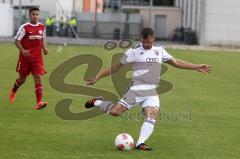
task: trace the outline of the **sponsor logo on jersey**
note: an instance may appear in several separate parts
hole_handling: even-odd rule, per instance
[[[147,58],[146,61],[148,63],[159,63],[159,59],[157,58]]]
[[[30,35],[29,38],[30,40],[41,39],[42,39],[42,35]]]
[[[42,34],[44,32],[41,30],[39,30],[39,34]]]

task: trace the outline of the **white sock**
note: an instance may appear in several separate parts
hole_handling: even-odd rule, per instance
[[[100,103],[101,105],[103,101],[99,100],[97,100],[94,102],[94,106],[96,106],[96,107],[100,105]]]
[[[107,113],[113,108],[114,104],[110,101],[105,101],[97,100],[94,102],[94,106],[97,107],[102,111],[106,113]]]
[[[154,129],[155,120],[153,119],[147,118],[144,122],[141,128],[141,130],[139,138],[136,144],[137,147],[138,145],[145,142],[149,137],[152,133]]]

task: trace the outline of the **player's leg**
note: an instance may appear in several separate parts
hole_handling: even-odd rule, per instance
[[[37,109],[41,109],[47,106],[48,103],[47,102],[43,102],[42,99],[43,93],[43,89],[41,79],[41,75],[39,74],[33,74],[33,77],[35,85],[35,90],[37,105],[34,107]]]
[[[30,67],[28,61],[27,61],[23,58],[19,57],[17,65],[16,70],[19,74],[19,76],[16,80],[12,89],[11,90],[9,98],[10,99],[10,103],[13,103],[15,101],[16,93],[18,89],[25,81],[30,72]]]
[[[126,110],[128,110],[126,107],[119,103],[115,104],[117,105],[113,105],[115,106],[110,110],[108,114],[109,114],[113,116],[119,116],[123,114]]]
[[[145,143],[145,142],[150,136],[153,132],[158,112],[157,108],[153,107],[145,107],[144,110],[145,119],[141,128],[141,130],[139,138],[136,144],[136,148],[142,150],[152,150],[152,149],[148,147]]]
[[[47,106],[48,103],[47,102],[43,102],[42,100],[43,94],[43,88],[41,79],[42,75],[46,73],[45,69],[44,68],[43,60],[41,59],[31,62],[30,63],[31,69],[31,73],[32,73],[35,85],[35,90],[37,105],[34,107],[37,109],[41,109]]]
[[[154,149],[149,148],[145,143],[146,140],[150,137],[154,130],[154,128],[156,121],[158,113],[159,107],[159,100],[158,96],[152,96],[154,97],[149,97],[143,102],[142,107],[143,105],[143,110],[145,118],[145,119],[141,128],[140,135],[138,140],[136,144],[136,149],[142,150],[146,150],[150,151]]]
[[[124,113],[127,109],[127,107],[119,103],[115,104],[110,101],[104,101],[102,97],[97,97],[95,98],[89,99],[85,104],[85,106],[87,109],[95,107],[99,108],[100,110],[110,115],[115,116],[119,116]]]
[[[16,79],[14,84],[11,90],[9,98],[11,104],[12,103],[15,101],[16,93],[19,88],[25,81],[27,77],[27,76],[20,73],[19,72],[19,77]]]
[[[110,101],[104,101],[102,97],[98,97],[90,99],[85,103],[85,107],[88,108],[97,107],[104,112],[108,113],[110,115],[115,116],[119,116],[124,113],[124,112],[132,107],[136,102],[135,95],[133,91],[128,90],[119,101],[117,104],[115,104]]]
[[[23,75],[20,73],[19,72],[19,76],[15,81],[14,85],[12,89],[13,92],[17,92],[18,88],[24,83],[27,77],[28,76]]]

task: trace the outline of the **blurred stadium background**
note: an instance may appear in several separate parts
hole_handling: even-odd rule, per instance
[[[186,44],[214,45],[217,46],[240,46],[240,31],[239,33],[240,23],[239,19],[240,13],[239,7],[240,1],[234,0],[146,0],[50,0],[0,0],[0,14],[1,22],[0,31],[1,29],[0,37],[12,37],[16,32],[20,25],[28,20],[28,10],[30,6],[39,6],[41,10],[41,22],[45,23],[49,23],[49,36],[62,36],[99,39],[126,39],[139,40],[139,32],[144,27],[152,27],[155,31],[158,39],[182,42]],[[75,18],[76,22],[71,23],[71,18]],[[48,18],[52,18],[52,21],[46,22]]]

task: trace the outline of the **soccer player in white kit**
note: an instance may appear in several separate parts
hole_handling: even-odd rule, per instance
[[[119,103],[115,104],[110,101],[106,101],[101,97],[97,97],[89,99],[84,106],[89,109],[90,108],[97,107],[101,110],[113,116],[119,116],[125,112],[126,110],[131,109],[134,105],[139,104],[142,106],[145,119],[142,126],[139,138],[136,144],[136,149],[149,151],[154,150],[147,146],[145,142],[153,132],[159,110],[160,105],[159,96],[156,89],[159,83],[161,71],[161,64],[166,63],[171,65],[174,67],[184,69],[195,70],[204,73],[210,73],[211,69],[211,65],[201,64],[195,64],[191,63],[181,60],[173,58],[170,54],[167,53],[165,49],[160,46],[154,46],[153,44],[155,39],[154,36],[154,31],[150,28],[144,28],[141,33],[141,43],[134,48],[129,49],[120,60],[120,61],[114,64],[107,68],[100,71],[95,78],[87,80],[87,84],[91,85],[95,83],[100,79],[104,77],[108,76],[116,72],[123,66],[127,64],[131,64],[133,73],[132,74],[132,81],[130,86],[128,90],[118,102]]]

